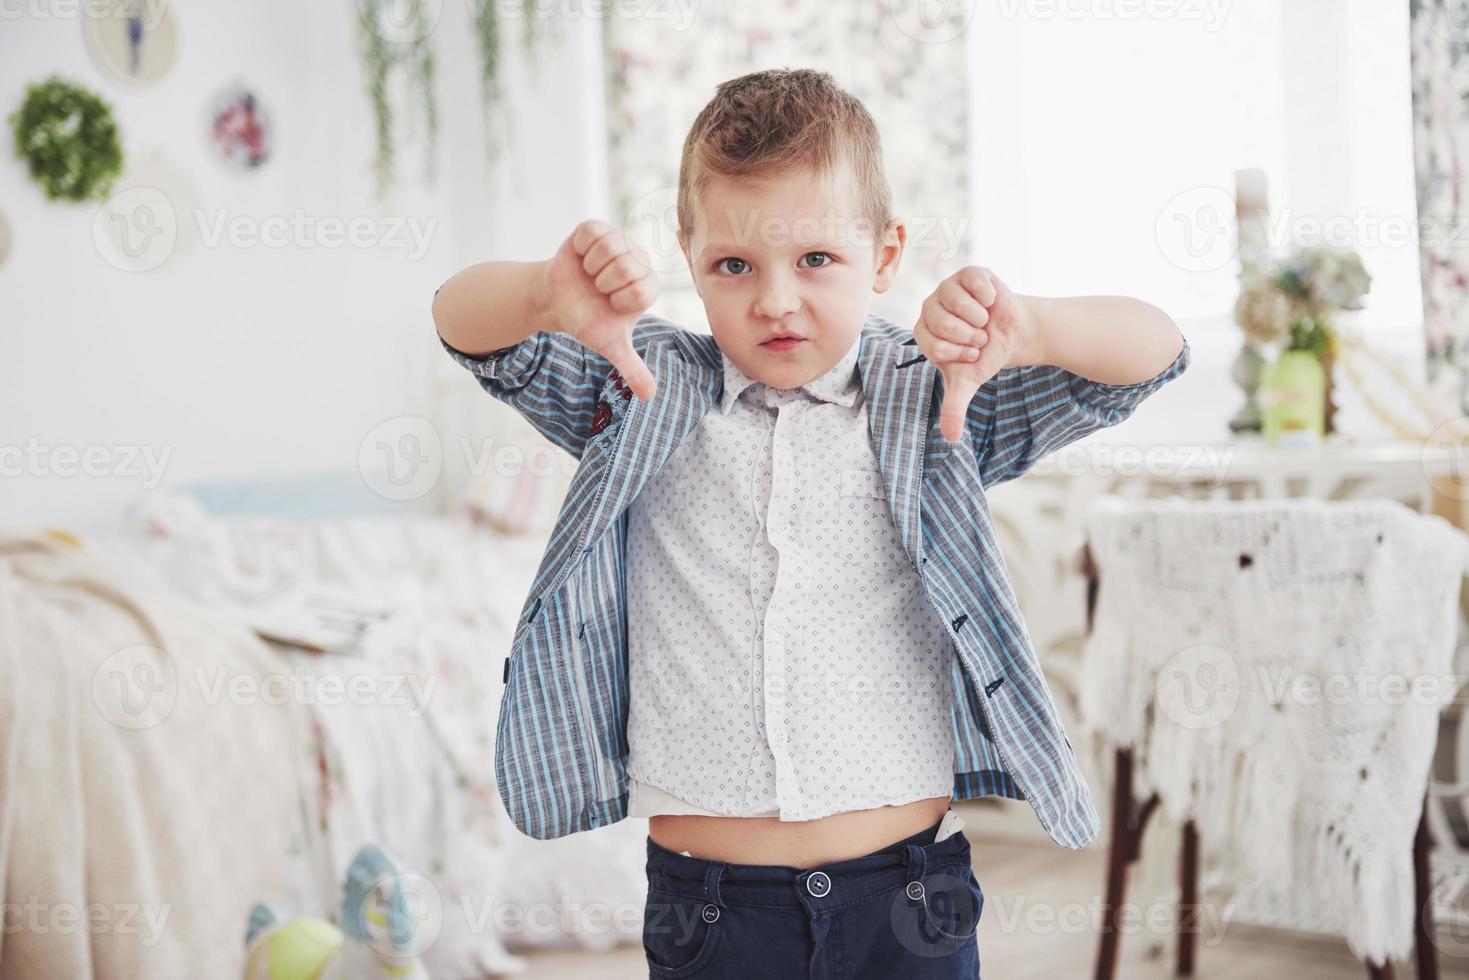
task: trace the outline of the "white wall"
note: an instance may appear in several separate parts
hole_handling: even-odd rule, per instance
[[[103,79],[86,56],[80,23],[31,1],[0,6],[0,115],[18,107],[25,85],[57,70],[103,93],[114,104],[130,158],[142,169],[155,149],[189,178],[206,218],[404,216],[433,231],[425,254],[413,260],[401,248],[249,247],[192,245],[152,272],[125,272],[108,263],[91,239],[96,206],[47,204],[7,148],[0,156],[0,203],[14,224],[15,253],[0,273],[0,447],[99,447],[114,461],[139,448],[167,460],[163,485],[357,471],[359,446],[383,420],[433,413],[435,399],[454,392],[440,488],[413,503],[442,505],[465,476],[453,442],[463,433],[505,432],[503,418],[481,427],[495,407],[439,349],[428,313],[434,288],[473,260],[547,256],[578,219],[608,214],[600,21],[586,16],[564,19],[530,65],[512,29],[506,55],[515,124],[502,165],[486,171],[478,92],[479,60],[467,4],[444,3],[436,33],[441,140],[439,184],[418,187],[419,146],[401,147],[399,189],[380,205],[372,192],[373,133],[353,4],[268,1],[246,4],[171,3],[183,41],[174,73],[154,87],[129,91]],[[1155,226],[1161,207],[1195,185],[1231,192],[1235,168],[1258,165],[1270,174],[1273,206],[1329,214],[1414,215],[1405,12],[1373,0],[1294,0],[1288,17],[1273,0],[1233,0],[1221,24],[1044,17],[1057,4],[977,3],[971,28],[975,261],[992,265],[1023,293],[1123,292],[1147,298],[1176,316],[1194,344],[1194,367],[1110,437],[1128,441],[1220,439],[1240,397],[1227,374],[1239,340],[1227,314],[1234,295],[1232,264],[1201,272],[1181,268],[1159,244]],[[144,472],[60,478],[22,467],[23,476],[0,475],[0,522],[63,524],[108,520],[143,490]],[[274,118],[276,156],[260,174],[235,175],[214,162],[204,138],[203,112],[215,90],[237,77],[254,86]],[[1376,283],[1364,324],[1418,368],[1422,349],[1416,249],[1363,249]],[[1370,431],[1373,423],[1345,396],[1342,427]],[[1314,67],[1327,62],[1340,86],[1311,85]],[[1311,16],[1346,18],[1344,28],[1311,30]]]
[[[49,204],[7,147],[0,155],[0,203],[14,227],[15,251],[0,273],[0,447],[45,446],[40,467],[11,453],[0,478],[0,523],[69,526],[108,520],[144,489],[147,472],[128,473],[124,454],[142,451],[166,461],[162,485],[356,471],[359,445],[383,419],[432,412],[433,378],[446,360],[434,336],[428,307],[436,286],[470,260],[543,253],[599,200],[596,131],[600,74],[594,21],[568,21],[532,75],[515,42],[507,47],[510,86],[518,105],[511,151],[498,171],[486,177],[478,89],[479,60],[466,4],[446,3],[436,31],[442,160],[437,187],[418,187],[420,148],[402,147],[397,192],[379,205],[372,184],[373,133],[354,4],[261,0],[248,4],[172,3],[181,36],[180,58],[171,75],[150,88],[125,89],[104,79],[86,55],[80,22],[42,3],[6,4],[0,26],[0,112],[18,108],[26,85],[58,72],[103,94],[113,105],[129,159],[140,166],[158,150],[189,179],[207,221],[302,215],[311,219],[402,216],[431,231],[426,252],[415,259],[402,247],[328,247],[309,235],[286,247],[184,244],[157,270],[129,273],[109,264],[91,238],[96,205]],[[275,123],[275,156],[258,174],[236,174],[215,163],[205,139],[205,110],[216,89],[236,78],[254,86]],[[56,447],[101,447],[116,472],[104,477],[41,475],[57,468]],[[181,202],[184,229],[195,222]]]
[[[1150,400],[1127,425],[1102,437],[1132,442],[1227,439],[1226,422],[1244,398],[1228,374],[1241,340],[1230,314],[1239,287],[1232,245],[1235,170],[1260,167],[1269,179],[1272,216],[1283,221],[1274,243],[1281,253],[1311,234],[1313,221],[1344,231],[1375,280],[1365,310],[1340,322],[1405,360],[1411,374],[1423,377],[1424,346],[1417,246],[1390,238],[1416,221],[1412,142],[1407,4],[1372,0],[1222,0],[1218,3],[1119,4],[1103,0],[999,0],[977,4],[969,36],[974,160],[973,227],[977,261],[992,266],[1019,291],[1053,295],[1119,293],[1143,297],[1173,315],[1192,342],[1194,359],[1188,375]],[[1341,429],[1371,439],[1386,434],[1351,392],[1338,391]],[[1181,221],[1191,238],[1177,237]]]

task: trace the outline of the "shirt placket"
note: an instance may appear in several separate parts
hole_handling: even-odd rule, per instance
[[[798,399],[788,399],[767,388],[767,404],[777,409],[772,440],[771,490],[766,517],[767,537],[778,554],[774,586],[759,632],[763,651],[762,692],[766,733],[775,764],[776,796],[782,810],[796,799],[797,789],[794,759],[797,719],[789,710],[792,626],[789,606],[798,583],[799,493],[796,453],[799,440],[795,436],[801,406]]]

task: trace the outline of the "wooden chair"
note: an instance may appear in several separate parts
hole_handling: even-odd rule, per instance
[[[1114,751],[1114,784],[1103,927],[1096,963],[1095,980],[1115,980],[1120,946],[1120,910],[1124,904],[1129,866],[1140,858],[1142,840],[1150,817],[1160,802],[1156,793],[1139,802],[1132,793],[1133,757],[1131,749],[1119,748]],[[1199,833],[1192,820],[1182,827],[1179,861],[1180,900],[1177,915],[1178,944],[1176,949],[1175,976],[1193,977],[1198,919]],[[1431,878],[1429,864],[1428,801],[1426,797],[1413,844],[1416,907],[1415,952],[1418,980],[1439,980],[1438,951],[1432,940]],[[1097,570],[1088,549],[1083,548],[1082,564],[1087,580],[1087,633],[1091,632],[1099,583]],[[1371,980],[1394,980],[1393,963],[1366,963]]]

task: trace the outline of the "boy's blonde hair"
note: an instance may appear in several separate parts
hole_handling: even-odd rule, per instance
[[[677,212],[680,233],[686,243],[693,235],[695,197],[709,177],[772,178],[803,171],[817,177],[834,174],[842,163],[850,167],[857,189],[859,214],[873,225],[864,231],[877,243],[891,215],[891,193],[883,165],[879,130],[861,102],[840,88],[828,73],[807,69],[769,69],[748,74],[719,84],[715,95],[696,118],[686,138],[680,166]]]

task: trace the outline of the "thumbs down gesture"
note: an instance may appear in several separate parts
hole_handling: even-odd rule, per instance
[[[965,434],[967,410],[977,391],[1004,367],[1012,363],[1017,353],[1034,347],[1034,319],[1022,298],[1013,293],[991,270],[980,266],[967,266],[944,280],[922,305],[921,314],[913,332],[918,347],[944,378],[944,393],[940,416],[941,433],[951,442],[960,440]]]

